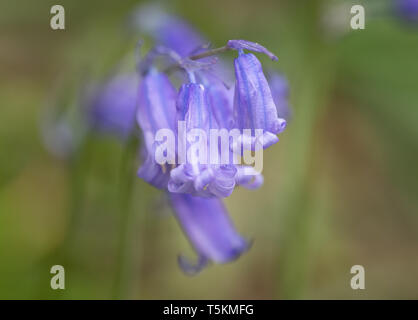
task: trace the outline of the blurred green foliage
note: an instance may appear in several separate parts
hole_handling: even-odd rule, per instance
[[[137,1],[66,1],[66,31],[52,31],[49,26],[51,1],[7,0],[0,4],[0,298],[59,299],[109,298],[160,299],[212,298],[216,299],[311,298],[418,298],[418,182],[418,27],[407,26],[388,14],[366,16],[366,29],[330,37],[329,29],[335,27],[323,17],[324,10],[336,1],[179,1],[171,4],[172,10],[191,22],[216,45],[223,45],[227,39],[244,38],[264,44],[280,57],[277,65],[261,57],[264,65],[282,71],[289,78],[294,117],[278,144],[264,153],[265,185],[259,191],[237,190],[225,201],[239,232],[255,240],[251,250],[234,263],[211,267],[192,278],[183,275],[175,263],[179,252],[192,255],[193,251],[173,218],[162,194],[135,177],[137,163],[133,163],[129,144],[122,146],[114,140],[90,135],[72,159],[56,159],[45,150],[40,139],[40,119],[46,103],[60,96],[58,109],[75,102],[77,93],[85,78],[99,78],[109,73],[122,58],[132,61],[137,35],[126,31],[126,16],[136,5]],[[366,291],[355,291],[350,288],[350,267],[357,263],[366,268]],[[66,269],[66,290],[50,290],[50,266],[61,263]]]

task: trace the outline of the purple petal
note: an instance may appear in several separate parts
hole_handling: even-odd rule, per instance
[[[205,96],[205,89],[202,84],[192,83],[188,83],[182,85],[180,89],[176,104],[178,115],[178,120],[182,120],[186,121],[186,126],[187,130],[191,129],[196,128],[202,129],[208,131],[211,126],[212,116],[210,112],[210,109],[207,103],[207,99]]]
[[[198,175],[194,181],[194,188],[195,188],[197,192],[202,192],[206,191],[208,187],[213,181],[215,177],[214,176],[214,172],[211,167],[210,167],[205,170],[204,170]]]
[[[259,139],[257,139],[263,147],[263,149],[265,149],[275,144],[279,141],[278,137],[274,134],[269,132],[265,132]],[[256,149],[257,144],[255,144],[255,145],[252,149],[252,150]],[[283,123],[285,124],[285,120]],[[284,128],[284,126],[281,127]],[[261,142],[260,140],[261,137]]]
[[[238,169],[235,179],[237,184],[251,190],[256,189],[262,186],[264,179],[262,175],[263,174],[258,173],[253,167],[247,166],[237,166],[237,171]]]
[[[223,165],[216,169],[214,175],[214,180],[207,186],[210,192],[217,197],[222,198],[227,197],[231,195],[235,187],[235,177],[237,170],[234,165]]]
[[[170,179],[168,183],[168,191],[175,193],[195,193],[194,184],[194,180],[195,178],[191,166],[188,164],[182,164],[170,171]]]
[[[136,116],[140,127],[143,130],[148,152],[152,152],[152,146],[155,134],[159,129],[170,129],[174,130],[176,122],[175,123],[176,112],[175,105],[176,93],[175,89],[166,75],[155,71],[150,71],[143,79],[139,86],[138,107]]]
[[[249,248],[248,242],[237,233],[221,201],[215,198],[208,199],[180,194],[168,194],[177,219],[186,235],[200,258],[200,259],[212,261],[219,263],[225,263],[233,260],[237,258]]]
[[[245,40],[229,40],[227,43],[227,47],[232,48],[230,49],[241,50],[245,49],[251,51],[263,53],[269,56],[273,61],[277,61],[279,59],[274,54],[264,47],[257,43]]]
[[[208,265],[208,259],[204,257],[199,256],[197,262],[193,264],[187,258],[182,255],[179,255],[178,259],[178,263],[183,272],[191,276],[198,274],[201,271]]]
[[[194,184],[196,191],[195,195],[199,196],[208,197],[214,197],[222,198],[227,197],[231,195],[235,187],[235,177],[237,170],[234,165],[224,165],[217,167],[213,165],[206,168],[208,169],[202,171],[196,178]]]
[[[155,133],[160,129],[170,129],[174,130],[175,126],[175,117],[176,111],[175,107],[176,91],[165,74],[151,71],[143,79],[139,86],[138,105],[136,116],[138,122],[143,132],[145,144],[145,156],[146,160],[138,172],[138,176],[157,188],[167,188],[168,181],[170,177],[171,166],[169,164],[163,165],[157,164],[155,160]]]
[[[170,177],[170,167],[168,164],[162,165],[157,164],[154,159],[154,154],[150,154],[146,157],[145,161],[139,169],[137,173],[138,177],[142,178],[143,180],[157,188],[162,189],[166,189],[167,187],[168,181]]]
[[[246,150],[258,151],[260,148],[265,149],[277,143],[279,139],[276,135],[270,132],[265,132],[260,136],[256,137],[247,135],[246,134],[242,134],[238,137],[237,141],[233,141],[233,142],[230,146],[230,151],[236,154],[243,155],[243,151]],[[279,121],[277,126],[283,129],[284,129],[286,125],[286,121],[282,119],[284,121]]]
[[[279,133],[284,129],[286,124],[285,120],[278,117],[277,113],[277,109],[274,103],[270,88],[264,75],[261,64],[252,53],[239,55],[235,60],[235,67],[236,81],[234,101],[234,114],[236,121],[236,126],[240,129],[262,129],[264,133],[263,137],[266,141],[262,144],[265,148],[274,143],[278,140],[272,136]],[[254,143],[251,139],[249,142]]]
[[[208,151],[204,163],[199,160],[195,162],[188,158],[186,165],[181,165],[172,171],[171,177],[168,186],[170,192],[179,193],[189,193],[196,196],[205,197],[227,197],[233,192],[235,185],[235,178],[236,170],[234,166],[221,166],[209,163],[210,159],[210,155]],[[177,101],[177,105],[178,119],[186,121],[186,131],[196,128],[204,130],[207,134],[207,138],[210,138],[210,129],[219,126],[213,116],[211,108],[209,104],[210,97],[207,90],[201,84],[191,83],[182,85]],[[191,144],[187,142],[187,149],[189,149]],[[228,107],[219,104],[219,108]],[[207,146],[208,150],[210,141],[207,141]],[[219,111],[219,116],[223,113]],[[184,170],[188,170],[187,174]],[[188,179],[183,178],[188,176]]]

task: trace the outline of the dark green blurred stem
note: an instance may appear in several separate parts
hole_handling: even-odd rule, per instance
[[[130,290],[128,280],[129,282],[132,265],[132,247],[135,222],[135,213],[132,206],[132,202],[134,179],[136,179],[136,163],[138,147],[138,139],[132,136],[125,147],[121,161],[119,184],[119,205],[120,211],[117,213],[120,218],[119,225],[115,275],[113,290],[113,298],[118,299],[124,299],[128,298]]]
[[[316,187],[315,180],[315,169],[312,162],[317,124],[322,115],[328,99],[334,73],[334,60],[330,50],[321,36],[319,25],[322,1],[313,1],[305,1],[303,5],[289,1],[287,5],[287,11],[283,13],[284,25],[292,31],[288,39],[281,40],[289,45],[282,51],[281,58],[290,61],[291,73],[295,77],[291,79],[292,104],[294,111],[294,115],[287,129],[286,142],[288,146],[284,160],[288,165],[289,170],[282,175],[283,192],[280,196],[280,207],[284,213],[279,219],[278,224],[281,230],[279,258],[277,268],[278,272],[277,293],[277,298],[292,299],[303,298],[308,284],[308,274],[312,266],[310,252],[312,225],[315,220],[315,213],[314,202],[311,195]]]

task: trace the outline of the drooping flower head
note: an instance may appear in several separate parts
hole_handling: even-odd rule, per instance
[[[234,92],[233,88],[229,89],[217,79],[212,79],[207,84],[207,89],[208,103],[214,118],[218,129],[226,130],[232,130],[236,121],[234,114]],[[258,189],[263,183],[263,177],[261,173],[256,171],[252,166],[241,164],[237,164],[233,161],[235,156],[230,149],[229,158],[229,164],[234,164],[236,172],[235,177],[235,185],[244,187],[248,189]],[[219,148],[219,153],[226,152],[222,147],[222,143],[221,142]],[[233,139],[229,141],[233,143]]]
[[[242,40],[229,40],[227,46],[239,50],[239,55],[234,61],[236,82],[235,86],[234,109],[234,114],[236,121],[235,126],[239,129],[263,130],[263,135],[259,137],[253,136],[242,136],[244,148],[248,147],[254,150],[257,139],[264,149],[278,142],[277,134],[283,131],[286,126],[286,120],[278,117],[276,105],[275,105],[270,88],[262,69],[260,61],[251,53],[244,53],[244,49],[265,53],[273,60],[277,60],[276,56],[260,45]]]
[[[236,170],[235,166],[227,164],[211,163],[210,154],[210,142],[207,137],[210,137],[210,129],[220,127],[213,114],[208,99],[208,93],[204,85],[200,83],[191,82],[182,85],[180,89],[177,101],[177,117],[178,121],[183,121],[185,125],[186,140],[182,146],[187,149],[185,163],[181,164],[176,168],[172,170],[168,188],[169,192],[182,193],[188,193],[199,196],[206,197],[226,197],[231,194],[235,186],[235,178]]]
[[[143,131],[145,144],[143,152],[145,161],[137,174],[150,184],[167,191],[177,219],[198,254],[197,264],[192,264],[183,257],[178,258],[180,265],[185,272],[193,274],[198,272],[210,262],[223,263],[228,262],[238,257],[249,248],[248,242],[236,232],[220,199],[230,196],[237,185],[252,189],[260,187],[263,182],[263,176],[250,165],[235,163],[232,155],[235,151],[236,144],[226,150],[226,162],[212,162],[212,151],[224,152],[223,141],[217,140],[213,145],[209,139],[213,130],[238,131],[238,141],[252,150],[259,138],[264,149],[278,141],[276,134],[282,132],[286,124],[283,114],[278,115],[278,108],[274,102],[288,97],[282,85],[274,86],[273,95],[260,63],[252,53],[244,53],[244,49],[267,54],[272,60],[277,60],[276,56],[259,44],[242,40],[230,40],[222,50],[237,50],[239,54],[235,61],[235,89],[226,86],[220,73],[213,67],[213,63],[206,53],[201,38],[193,34],[189,36],[188,26],[166,16],[167,20],[152,19],[145,25],[158,44],[138,68],[143,77],[139,90],[137,120]],[[156,161],[156,151],[162,146],[161,141],[155,137],[162,128],[174,131],[176,144],[174,152],[176,161],[168,165]],[[158,71],[152,66],[155,53],[166,56],[175,62],[175,68],[170,70],[180,71],[187,76],[177,91],[173,86],[164,70]],[[257,130],[262,130],[262,138],[254,135]],[[250,137],[246,136],[245,129],[250,130]]]
[[[143,131],[146,148],[145,154],[146,160],[144,164],[139,170],[138,175],[151,184],[161,189],[169,188],[168,180],[172,169],[175,163],[170,163],[170,167],[165,164],[157,163],[155,157],[158,144],[155,140],[156,135],[161,129],[166,129],[172,132],[177,132],[178,113],[176,107],[177,93],[166,74],[157,70],[153,67],[149,65],[159,54],[178,62],[179,66],[187,70],[195,68],[199,68],[205,65],[199,62],[184,60],[175,52],[162,46],[157,46],[151,52],[139,67],[140,72],[144,73],[144,79],[139,88],[139,97],[137,117],[139,124]],[[203,111],[202,115],[206,109],[204,107],[199,111]],[[174,156],[177,156],[177,150],[174,150]],[[200,94],[195,90],[191,90],[195,93]],[[199,90],[199,87],[194,88]],[[193,112],[196,109],[192,108]]]

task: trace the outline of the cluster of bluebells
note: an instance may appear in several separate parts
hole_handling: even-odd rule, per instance
[[[278,142],[277,135],[286,128],[286,120],[290,116],[287,101],[288,91],[286,79],[272,71],[266,76],[258,59],[252,52],[264,53],[273,60],[277,60],[276,56],[259,44],[243,40],[229,40],[223,50],[234,50],[238,53],[234,63],[235,80],[230,78],[232,67],[222,60],[202,55],[210,51],[206,45],[207,41],[185,22],[152,7],[136,13],[132,20],[137,28],[151,36],[156,45],[139,61],[136,74],[122,74],[111,79],[94,93],[90,100],[87,115],[90,126],[100,131],[115,133],[123,139],[134,134],[137,124],[142,132],[143,141],[140,152],[142,163],[138,171],[138,176],[153,186],[166,192],[177,219],[198,255],[197,263],[190,263],[184,256],[179,257],[179,264],[186,273],[194,274],[211,262],[224,263],[234,260],[249,248],[249,242],[236,231],[222,202],[222,198],[229,197],[237,186],[253,189],[262,186],[263,178],[253,167],[233,162],[233,154],[240,156],[243,149],[255,150],[257,143],[265,149]],[[178,121],[184,122],[186,131],[198,129],[208,132],[212,129],[238,130],[241,134],[239,140],[241,149],[235,146],[229,150],[231,162],[220,164],[202,163],[191,161],[161,164],[156,161],[155,154],[158,143],[154,137],[160,129],[170,129],[178,135]],[[181,78],[181,84],[175,87],[173,77]],[[262,136],[253,134],[257,130],[262,130]],[[251,135],[243,134],[243,130],[250,130]],[[164,67],[155,63],[162,59]],[[168,72],[167,65],[175,68]],[[196,59],[195,55],[201,55],[202,59]],[[190,142],[186,141],[184,147],[188,147]]]
[[[278,117],[277,109],[274,103],[270,88],[264,75],[259,60],[251,53],[243,53],[243,47],[266,53],[274,59],[278,59],[260,45],[241,40],[230,40],[226,47],[239,50],[239,55],[235,60],[236,83],[234,90],[228,88],[217,78],[212,76],[203,70],[191,70],[191,68],[198,68],[202,65],[180,61],[180,65],[186,68],[188,76],[177,91],[165,73],[157,70],[151,66],[144,71],[138,91],[138,99],[137,120],[143,132],[145,144],[145,162],[137,174],[146,181],[158,188],[166,189],[170,192],[203,197],[228,197],[236,186],[242,184],[253,189],[262,183],[262,176],[249,166],[233,164],[233,155],[229,156],[230,162],[219,164],[210,163],[209,159],[203,163],[189,158],[184,164],[179,162],[170,168],[155,161],[155,150],[158,144],[155,140],[157,132],[162,129],[168,129],[178,133],[179,128],[177,125],[179,121],[185,123],[185,131],[189,132],[194,129],[200,129],[210,135],[209,130],[214,129],[236,130],[240,132],[259,129],[264,133],[260,136],[240,134],[238,141],[249,149],[254,149],[258,138],[265,149],[278,141],[277,135],[286,127],[286,120]],[[192,146],[188,139],[184,146],[188,151]]]
[[[252,189],[261,186],[263,179],[261,174],[244,165],[237,165],[233,163],[219,164],[192,162],[170,165],[161,165],[155,161],[155,136],[158,130],[163,129],[179,130],[176,124],[183,120],[187,131],[197,128],[209,133],[210,129],[263,129],[262,144],[265,149],[278,141],[277,135],[286,127],[286,120],[279,117],[272,93],[259,61],[254,54],[243,52],[247,50],[265,53],[274,60],[278,59],[265,48],[257,44],[241,40],[229,40],[226,48],[237,50],[239,55],[235,60],[235,88],[228,88],[216,73],[217,69],[202,63],[193,63],[187,57],[201,50],[204,40],[199,41],[194,32],[188,30],[185,24],[175,20],[167,19],[162,25],[156,26],[151,32],[161,45],[170,50],[171,55],[185,71],[186,77],[178,90],[174,87],[167,74],[150,65],[141,70],[142,76],[138,92],[137,120],[143,132],[144,140],[144,162],[137,175],[157,188],[166,190],[178,220],[198,254],[197,263],[193,264],[183,257],[178,258],[180,265],[186,273],[196,273],[210,262],[224,263],[235,259],[248,249],[249,242],[238,234],[229,218],[220,198],[230,196],[236,186],[241,185]],[[255,136],[250,136],[247,144],[252,145]],[[187,43],[187,35],[193,35],[190,39],[192,43]],[[281,87],[283,95],[288,94]]]

